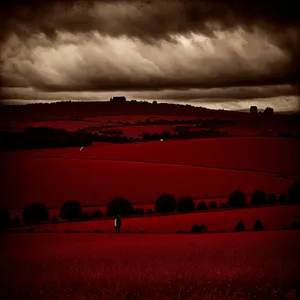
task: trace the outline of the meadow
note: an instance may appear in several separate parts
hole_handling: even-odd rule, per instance
[[[40,300],[61,299],[86,300],[107,299],[138,299],[221,300],[229,299],[266,300],[281,299],[294,288],[300,272],[299,256],[300,248],[300,231],[284,231],[266,232],[227,233],[200,235],[188,235],[156,234],[150,235],[68,234],[3,234],[1,237],[4,243],[0,250],[1,274],[1,282],[0,299],[33,299]]]

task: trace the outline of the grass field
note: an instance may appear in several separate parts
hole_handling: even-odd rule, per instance
[[[56,234],[9,234],[1,236],[4,243],[0,250],[1,274],[1,282],[0,299],[41,299],[45,300],[60,299],[88,300],[105,299],[202,299],[232,299],[263,300],[280,299],[295,286],[300,273],[299,253],[300,249],[300,231],[255,232],[197,235],[138,235]]]
[[[208,231],[230,231],[235,230],[236,225],[239,220],[243,221],[247,230],[252,230],[254,224],[257,219],[261,220],[263,225],[266,230],[274,230],[281,229],[285,226],[289,226],[295,221],[300,222],[300,205],[287,205],[285,206],[278,206],[262,207],[215,211],[207,212],[196,212],[188,214],[177,214],[166,216],[153,216],[141,218],[123,218],[122,231],[130,230],[132,232],[137,232],[141,231],[150,232],[176,232],[177,230],[188,232],[193,224],[206,224]],[[93,232],[97,229],[106,232],[112,232],[115,230],[113,226],[113,219],[106,219],[104,220],[96,220],[85,222],[68,222],[53,224],[33,225],[36,230],[59,232],[63,232],[67,229],[72,231],[87,232]],[[11,229],[11,231],[18,231],[21,229],[16,227],[15,229]],[[32,226],[25,226],[26,229]]]

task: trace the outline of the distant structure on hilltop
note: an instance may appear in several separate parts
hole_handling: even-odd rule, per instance
[[[126,97],[122,96],[114,96],[116,97],[111,97],[110,100],[110,102],[119,103],[125,103],[126,101]]]
[[[250,109],[250,113],[257,113],[258,111],[257,106],[251,106]]]

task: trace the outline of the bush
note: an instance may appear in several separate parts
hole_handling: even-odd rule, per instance
[[[69,229],[67,229],[63,232],[67,233],[71,233],[71,230]]]
[[[190,230],[190,233],[201,233],[202,232],[200,226],[197,224],[193,224],[193,225]]]
[[[295,223],[294,221],[291,225],[291,229],[293,230],[297,230],[300,229],[299,224],[296,220]]]
[[[18,225],[21,224],[21,221],[19,217],[14,217],[12,220],[12,224],[14,225]]]
[[[213,202],[210,202],[209,205],[209,209],[216,209],[217,208],[217,204],[214,200]]]
[[[220,210],[221,209],[229,208],[229,207],[228,203],[221,203],[219,206]]]
[[[264,230],[264,228],[260,220],[256,220],[255,225],[254,223],[253,230],[256,231],[260,231]]]
[[[236,231],[245,231],[245,226],[242,220],[241,220],[237,223],[236,227]]]
[[[134,213],[134,210],[132,205],[130,201],[127,199],[121,197],[117,197],[110,201],[110,202],[107,207],[107,216],[114,216],[118,215],[123,216],[130,215]]]
[[[267,204],[267,196],[265,192],[261,190],[255,190],[252,195],[251,201],[251,205],[263,205]]]
[[[144,209],[142,208],[138,208],[136,209],[135,210],[135,214],[138,215],[144,215]]]
[[[60,212],[60,218],[62,219],[66,219],[69,221],[71,221],[75,219],[81,219],[83,215],[81,204],[77,201],[76,200],[72,200],[70,201],[66,201],[62,206]]]
[[[158,213],[166,213],[175,211],[176,207],[176,201],[173,195],[171,194],[164,194],[160,196],[159,196],[156,202],[155,207],[155,211]]]
[[[277,202],[277,198],[275,194],[271,193],[270,195],[269,193],[268,200],[268,204],[273,204]]]
[[[91,214],[90,210],[88,210],[84,212],[82,218],[84,221],[87,221],[91,219]]]
[[[300,203],[300,182],[298,181],[296,182],[294,182],[290,187],[288,193],[289,200],[294,203]]]
[[[47,208],[43,203],[34,203],[25,208],[22,215],[22,218],[24,222],[36,222],[38,223],[44,221],[48,221],[50,216]]]
[[[246,198],[243,192],[239,191],[240,190],[236,190],[232,192],[228,200],[228,203],[230,207],[234,208],[245,207],[246,203]]]
[[[177,203],[177,211],[180,212],[189,212],[194,211],[195,207],[195,205],[194,200],[190,197],[181,197]]]
[[[56,216],[52,216],[51,221],[53,223],[57,223],[58,221],[58,217]]]
[[[200,230],[203,232],[207,230],[207,226],[205,224],[201,224],[203,225],[200,225]]]
[[[103,212],[100,210],[96,210],[92,212],[92,218],[98,219],[96,218],[102,218],[103,216]]]
[[[203,201],[201,202],[199,202],[197,206],[197,210],[208,210],[207,204]]]
[[[28,228],[24,230],[28,233],[32,233],[36,230],[33,228]]]
[[[8,209],[4,208],[6,207],[1,207],[0,210],[0,231],[6,231],[10,225],[10,215]]]
[[[146,212],[146,214],[153,214],[153,210],[151,209],[147,209]]]
[[[286,203],[287,201],[287,196],[283,194],[281,194],[278,199],[278,202],[281,203]]]
[[[98,229],[96,229],[95,228],[94,233],[102,233],[102,231]]]

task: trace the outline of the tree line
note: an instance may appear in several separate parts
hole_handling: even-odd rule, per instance
[[[112,217],[118,215],[125,216],[142,215],[146,214],[151,216],[153,213],[164,214],[175,212],[182,213],[192,212],[196,210],[201,211],[217,209],[236,208],[241,208],[246,206],[246,197],[243,192],[239,190],[235,190],[231,194],[228,199],[227,203],[222,203],[218,205],[214,200],[207,205],[203,200],[196,205],[194,199],[190,197],[180,197],[177,202],[176,199],[172,194],[163,194],[158,197],[155,203],[154,211],[151,209],[144,210],[143,208],[134,208],[133,204],[126,198],[118,197],[111,200],[107,206],[106,217]],[[278,198],[272,193],[268,195],[263,190],[255,190],[252,195],[250,205],[254,206],[287,202],[300,204],[300,182],[296,180],[290,187],[287,195],[281,194]],[[79,202],[74,200],[64,202],[61,208],[59,216],[51,216],[51,222],[56,223],[60,219],[69,221],[80,220],[87,220],[100,218],[104,217],[104,213],[98,209],[91,212],[90,210],[83,212],[83,208]],[[34,203],[25,208],[22,214],[22,218],[23,222],[38,223],[50,221],[50,215],[48,209],[44,203]],[[5,207],[0,208],[0,224],[1,230],[5,230],[12,225],[17,225],[21,223],[20,218],[16,217],[11,220],[9,212]]]

